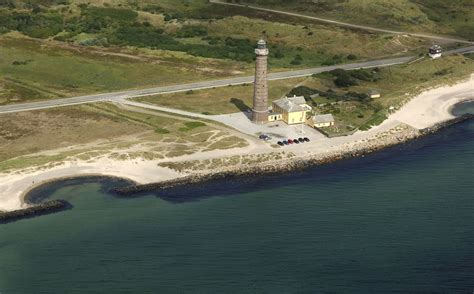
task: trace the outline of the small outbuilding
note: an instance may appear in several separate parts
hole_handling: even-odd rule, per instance
[[[441,46],[437,45],[433,45],[433,46],[429,48],[429,55],[432,59],[436,59],[441,57],[443,52]]]
[[[371,90],[367,93],[369,97],[373,99],[380,98],[381,96],[381,95],[380,91],[376,90],[372,89],[374,90]]]
[[[308,125],[314,128],[320,128],[334,126],[335,122],[334,118],[332,114],[324,114],[322,115],[316,115],[310,118],[307,122]]]

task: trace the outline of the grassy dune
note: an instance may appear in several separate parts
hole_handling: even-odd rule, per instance
[[[225,77],[237,74],[250,73],[251,67],[242,66],[230,61],[208,60],[183,54],[158,51],[105,49],[99,48],[86,48],[70,46],[64,46],[57,42],[45,42],[27,38],[5,36],[0,39],[0,87],[0,104],[4,104],[42,99],[113,91],[125,89],[165,85]]]
[[[153,112],[138,112],[119,108],[110,104],[103,103],[99,104],[66,107],[37,111],[8,114],[0,116],[0,172],[16,169],[47,164],[54,165],[68,158],[87,160],[102,156],[109,156],[116,159],[125,159],[136,158],[155,159],[178,156],[204,150],[225,149],[246,146],[245,141],[226,132],[203,123],[186,119],[172,118]]]
[[[250,74],[253,70],[253,49],[258,38],[265,37],[268,41],[271,53],[269,61],[270,70],[274,71],[345,63],[360,60],[426,52],[427,41],[407,36],[393,36],[381,34],[372,34],[324,25],[298,18],[258,12],[243,8],[231,8],[220,5],[213,5],[204,0],[141,0],[132,2],[124,0],[72,0],[68,2],[57,0],[11,0],[9,5],[0,3],[0,56],[0,104],[23,102],[35,100],[172,84]],[[13,16],[19,13],[28,21],[22,22]]]
[[[455,35],[469,39],[474,40],[474,2],[470,0],[459,0],[455,1],[447,0],[431,0],[427,1],[419,0],[349,0],[345,1],[325,0],[314,1],[296,0],[280,0],[275,1],[263,0],[247,0],[239,2],[246,3],[255,3],[263,6],[289,10],[340,20],[346,22],[358,24],[369,25],[391,29],[403,29],[416,32],[428,32]]]

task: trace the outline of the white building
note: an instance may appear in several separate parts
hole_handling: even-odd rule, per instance
[[[308,125],[314,128],[320,128],[334,126],[335,122],[334,118],[332,114],[324,114],[322,115],[316,115],[310,118],[307,122]]]

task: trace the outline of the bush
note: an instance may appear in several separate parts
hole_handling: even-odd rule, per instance
[[[284,54],[280,51],[282,50],[277,50],[276,52],[275,50],[274,57],[274,58],[279,59],[280,59],[284,58]]]
[[[354,70],[350,72],[351,77],[355,78],[359,80],[366,81],[374,81],[376,80],[373,73],[369,70],[365,69],[357,69],[359,70]]]
[[[304,96],[306,100],[310,100],[310,96],[316,94],[321,94],[321,92],[319,90],[311,88],[304,86],[299,86],[295,88],[294,88],[289,92],[287,96],[290,97],[295,96],[293,95],[300,96]]]
[[[293,65],[300,65],[301,64],[301,60],[300,60],[295,59],[291,61],[290,64]]]
[[[357,58],[357,56],[353,54],[349,54],[347,57],[348,60],[356,60]]]
[[[434,75],[439,76],[443,76],[448,74],[451,72],[447,69],[442,69],[442,70],[435,72]]]
[[[28,12],[23,12],[0,10],[0,28],[5,32],[12,30],[17,30],[31,37],[38,38],[47,38],[57,34],[63,30],[63,19],[61,15],[54,13],[39,13],[35,14]]]
[[[150,4],[143,7],[142,10],[148,12],[155,14],[163,12],[163,8],[161,6],[157,5],[154,5]]]
[[[369,99],[370,97],[366,93],[348,92],[345,96],[346,99],[349,100],[366,101],[371,100]]]
[[[177,32],[176,36],[179,38],[183,38],[202,37],[207,36],[208,32],[207,32],[206,28],[199,26],[186,26]]]
[[[160,134],[169,134],[170,132],[169,130],[162,128],[156,128],[155,131],[155,133]]]
[[[342,88],[344,88],[357,85],[358,84],[357,81],[349,76],[350,77],[344,76],[336,78],[335,83],[336,86]]]
[[[118,8],[98,7],[91,6],[82,10],[81,13],[82,15],[90,18],[94,18],[103,19],[107,21],[106,18],[113,21],[122,22],[133,22],[137,19],[138,13],[134,10]]]

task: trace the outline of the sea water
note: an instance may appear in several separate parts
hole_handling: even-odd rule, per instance
[[[83,180],[58,183],[40,192],[53,199],[65,199],[75,206],[71,210],[0,226],[0,294],[19,293],[473,293],[474,286],[474,121],[469,121],[445,129],[434,135],[367,156],[280,176],[263,176],[258,179],[207,184],[198,190],[181,189],[164,195],[149,194],[137,199],[119,199],[106,192],[112,182]],[[458,108],[457,113],[472,112],[473,103]]]

